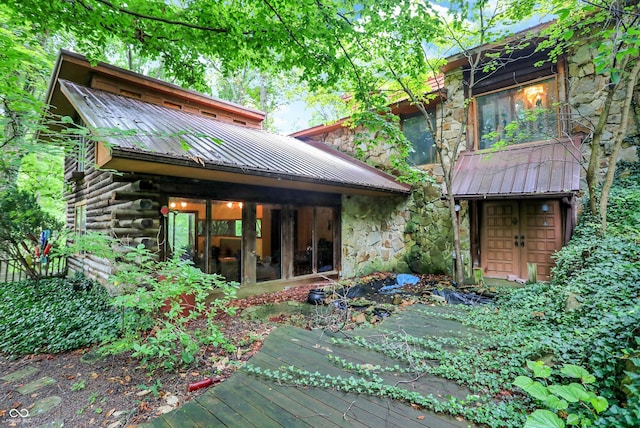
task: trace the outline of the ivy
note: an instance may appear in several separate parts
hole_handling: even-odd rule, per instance
[[[69,279],[44,279],[37,282],[33,280],[0,284],[0,317],[3,321],[3,327],[0,331],[0,351],[15,355],[35,353],[55,353],[84,347],[114,339],[120,334],[121,313],[110,304],[110,298],[104,287],[80,276]]]

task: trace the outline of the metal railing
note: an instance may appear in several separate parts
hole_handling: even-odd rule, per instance
[[[0,283],[21,281],[30,278],[29,274],[22,264],[16,259],[11,259],[4,256],[0,256]],[[46,263],[35,263],[31,268],[36,272],[40,278],[61,277],[67,274],[67,257],[49,257]]]

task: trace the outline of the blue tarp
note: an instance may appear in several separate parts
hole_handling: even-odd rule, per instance
[[[417,276],[408,274],[398,274],[396,277],[396,284],[394,284],[382,287],[378,290],[378,294],[392,294],[398,290],[406,285],[414,285],[418,283],[420,279]]]

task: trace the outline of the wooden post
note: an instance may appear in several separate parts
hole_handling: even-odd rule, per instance
[[[528,283],[532,284],[537,283],[537,264],[535,263],[527,263],[527,283]]]
[[[484,273],[482,268],[473,268],[473,272],[474,284],[478,285],[480,284],[484,284]]]

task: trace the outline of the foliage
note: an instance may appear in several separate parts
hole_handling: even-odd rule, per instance
[[[638,329],[640,322],[640,249],[637,223],[632,220],[636,214],[635,203],[626,196],[635,192],[640,181],[640,166],[636,163],[620,165],[617,182],[611,194],[611,223],[608,236],[603,237],[593,232],[600,227],[590,216],[584,214],[571,242],[559,252],[552,282],[499,290],[495,304],[460,310],[447,316],[483,331],[473,335],[444,338],[438,335],[418,337],[381,330],[380,334],[366,339],[353,334],[334,341],[334,345],[356,347],[386,355],[390,363],[385,367],[329,356],[331,363],[353,375],[348,377],[309,372],[293,367],[272,371],[250,366],[251,373],[289,384],[331,388],[398,399],[430,409],[463,416],[472,421],[492,426],[524,427],[527,413],[534,414],[526,426],[563,426],[569,423],[592,423],[596,426],[637,427],[640,420],[640,335]],[[468,388],[472,394],[465,400],[443,400],[383,381],[386,373],[411,373],[415,379],[425,375],[444,377]],[[522,397],[514,381],[553,410],[541,409],[533,401]],[[528,364],[538,381],[531,378],[526,366],[526,361],[546,361]],[[444,318],[441,312],[424,309],[425,313]]]
[[[63,193],[64,189],[63,181],[64,171],[64,159],[62,151],[57,154],[51,153],[36,152],[23,156],[20,171],[17,183],[18,187],[35,195],[42,210],[57,218],[60,222],[64,222],[65,218],[65,201]]]
[[[110,305],[109,295],[103,287],[81,276],[67,279],[43,279],[37,282],[30,280],[0,284],[0,317],[3,321],[3,327],[0,331],[0,351],[11,354],[55,353],[84,347],[114,339],[120,332],[121,314]]]
[[[42,48],[40,39],[37,33],[32,32],[27,23],[19,25],[15,15],[7,5],[1,4],[0,9],[0,22],[13,24],[10,26],[0,25],[0,114],[0,147],[4,155],[0,158],[0,190],[8,184],[15,184],[21,159],[24,155],[37,149],[31,138],[39,122],[44,105],[40,99],[46,87],[52,63]]]
[[[197,359],[204,347],[209,345],[231,351],[233,347],[217,326],[211,320],[219,309],[233,314],[233,309],[226,306],[235,295],[237,284],[227,282],[221,277],[204,273],[190,262],[181,258],[179,253],[167,261],[160,261],[142,245],[126,249],[110,282],[121,293],[114,297],[112,302],[115,307],[122,309],[125,315],[129,310],[139,314],[148,322],[135,324],[124,322],[122,337],[101,348],[103,353],[118,353],[129,351],[152,371],[158,368],[169,370],[198,363]],[[218,291],[222,296],[209,300],[212,291]],[[202,317],[208,318],[203,326],[195,322]],[[186,301],[184,296],[192,296],[193,302]]]
[[[592,215],[598,218],[602,231],[606,231],[609,195],[622,143],[626,136],[627,125],[631,120],[633,99],[640,77],[640,62],[638,58],[640,50],[640,32],[638,25],[640,21],[640,5],[636,2],[620,0],[600,0],[585,2],[567,2],[563,0],[553,0],[554,12],[559,18],[542,33],[549,39],[539,45],[540,49],[551,49],[550,57],[556,59],[561,54],[575,50],[586,43],[594,53],[593,65],[601,83],[600,87],[602,104],[598,112],[599,116],[586,121],[576,115],[571,119],[581,123],[588,131],[585,141],[592,147],[586,174],[586,179],[589,191],[589,209]],[[606,173],[602,182],[600,177],[602,147],[608,144],[607,153]],[[612,111],[617,111],[620,116],[619,125],[610,121]],[[620,109],[614,110],[613,103],[618,101]]]
[[[19,261],[31,278],[38,279],[39,275],[33,264],[39,262],[32,253],[33,246],[41,244],[40,235],[43,230],[50,230],[54,233],[62,228],[62,224],[49,214],[43,211],[32,193],[18,189],[12,186],[0,194],[0,211],[2,215],[0,219],[0,242],[9,255]]]
[[[534,373],[534,377],[541,380],[535,380],[528,376],[518,376],[513,383],[532,397],[539,401],[550,410],[538,409],[528,416],[524,428],[551,427],[562,428],[566,425],[572,425],[591,426],[596,416],[608,408],[608,401],[603,397],[599,396],[591,390],[591,385],[595,382],[596,378],[582,367],[565,363],[559,371],[560,375],[566,378],[578,379],[580,383],[572,382],[568,384],[552,383],[552,369],[542,361],[528,361],[527,365]],[[559,411],[562,416],[558,416]]]

